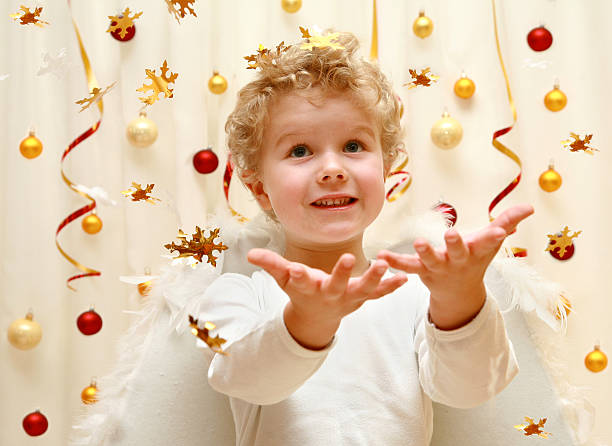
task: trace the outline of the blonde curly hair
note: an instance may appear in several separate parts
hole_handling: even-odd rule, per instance
[[[334,42],[345,48],[339,49],[332,46],[301,49],[301,43],[285,47],[281,44],[276,50],[261,54],[256,59],[256,65],[259,69],[257,78],[240,89],[234,111],[228,116],[225,126],[227,142],[238,177],[247,187],[257,180],[264,127],[270,102],[274,97],[290,92],[308,95],[316,87],[324,94],[340,92],[351,94],[358,105],[373,113],[380,127],[381,141],[385,171],[389,169],[403,149],[403,130],[400,124],[400,104],[392,86],[377,64],[358,56],[359,41],[352,33],[339,33]],[[268,216],[275,217],[271,211]]]

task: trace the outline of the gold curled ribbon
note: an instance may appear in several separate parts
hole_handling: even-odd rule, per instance
[[[242,215],[233,209],[229,202],[229,190],[233,174],[233,165],[231,161],[231,154],[229,154],[228,157],[224,174],[223,181],[224,194],[226,199],[231,215],[237,217],[240,223],[244,223],[248,221],[248,218]]]
[[[411,174],[407,171],[403,170],[408,162],[408,157],[399,165],[397,169],[389,174],[387,178],[397,175],[405,175],[392,186],[386,194],[386,199],[388,202],[392,202],[398,199],[402,195],[403,195],[412,183],[412,178]],[[405,184],[399,191],[395,191],[401,184]]]
[[[95,209],[96,205],[95,199],[86,193],[78,189],[76,185],[66,175],[64,171],[64,161],[67,156],[77,145],[97,131],[101,123],[103,112],[103,101],[101,98],[97,103],[100,114],[99,120],[93,125],[74,140],[70,144],[63,154],[61,160],[61,175],[63,180],[69,188],[83,197],[92,202],[76,210],[66,217],[59,225],[56,231],[55,240],[57,248],[64,258],[84,273],[75,275],[67,279],[67,285],[71,290],[76,291],[70,284],[71,281],[83,277],[100,276],[101,272],[83,265],[67,254],[61,247],[58,241],[58,235],[63,228],[81,216]],[[73,26],[78,40],[81,56],[86,74],[89,91],[99,87],[86,52],[77,26],[73,16],[72,18]],[[72,1],[68,0],[70,10]]]
[[[494,132],[492,141],[492,145],[499,151],[514,161],[519,167],[519,173],[510,184],[503,189],[491,202],[488,209],[489,220],[492,221],[494,219],[490,213],[498,203],[504,198],[519,184],[522,173],[522,164],[520,158],[512,151],[497,139],[511,130],[516,123],[517,119],[517,114],[516,109],[511,92],[508,76],[506,71],[501,52],[499,40],[496,13],[495,0],[492,0],[494,25],[496,43],[497,51],[505,81],[509,102],[513,117],[513,123],[508,127],[503,128]]]
[[[372,34],[370,54],[370,59],[374,61],[378,60],[378,39],[377,16],[377,5],[376,0],[373,0],[373,19]]]
[[[519,174],[493,199],[489,205],[488,211],[489,221],[493,221],[494,219],[491,213],[495,206],[513,190],[517,187],[521,179],[522,173],[522,163],[519,157],[511,150],[499,141],[498,138],[509,132],[515,126],[517,119],[517,114],[516,109],[511,92],[509,81],[501,51],[497,24],[495,0],[492,0],[492,5],[496,46],[501,68],[504,76],[506,88],[513,119],[512,125],[501,129],[494,132],[492,141],[492,145],[499,151],[514,161],[519,166]],[[525,257],[527,254],[527,250],[523,248],[511,248],[515,257]]]

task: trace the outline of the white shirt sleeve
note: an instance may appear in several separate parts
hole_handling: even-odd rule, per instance
[[[437,329],[429,320],[427,308],[420,317],[416,330],[415,345],[419,362],[419,379],[424,390],[434,401],[458,408],[471,408],[486,402],[506,387],[518,372],[518,366],[512,344],[507,335],[503,319],[496,302],[488,292],[484,305],[476,317],[466,325],[455,330],[445,331]]]
[[[215,354],[208,371],[208,381],[214,389],[231,397],[239,398],[254,404],[265,405],[277,403],[288,397],[296,390],[320,367],[336,340],[322,350],[310,350],[303,347],[296,342],[286,328],[283,317],[284,304],[272,309],[258,294],[253,279],[240,274],[226,273],[221,276],[207,288],[200,306],[201,314],[216,325],[216,333],[227,341],[223,346],[226,355]]]

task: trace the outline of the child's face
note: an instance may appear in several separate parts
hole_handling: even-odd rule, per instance
[[[385,175],[379,128],[374,117],[352,103],[350,95],[344,94],[323,97],[319,94],[313,103],[293,92],[274,99],[269,106],[259,165],[259,181],[252,185],[256,198],[264,210],[273,209],[285,231],[287,241],[307,247],[322,247],[353,240],[360,242],[364,230],[378,215],[384,203],[384,181]],[[329,207],[314,205],[316,201],[329,195],[351,198],[350,202],[341,206]]]

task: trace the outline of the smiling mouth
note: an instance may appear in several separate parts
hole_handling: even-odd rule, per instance
[[[354,204],[357,200],[356,198],[348,197],[340,199],[335,199],[319,200],[312,203],[310,205],[318,208],[329,209],[333,209],[346,208]]]

